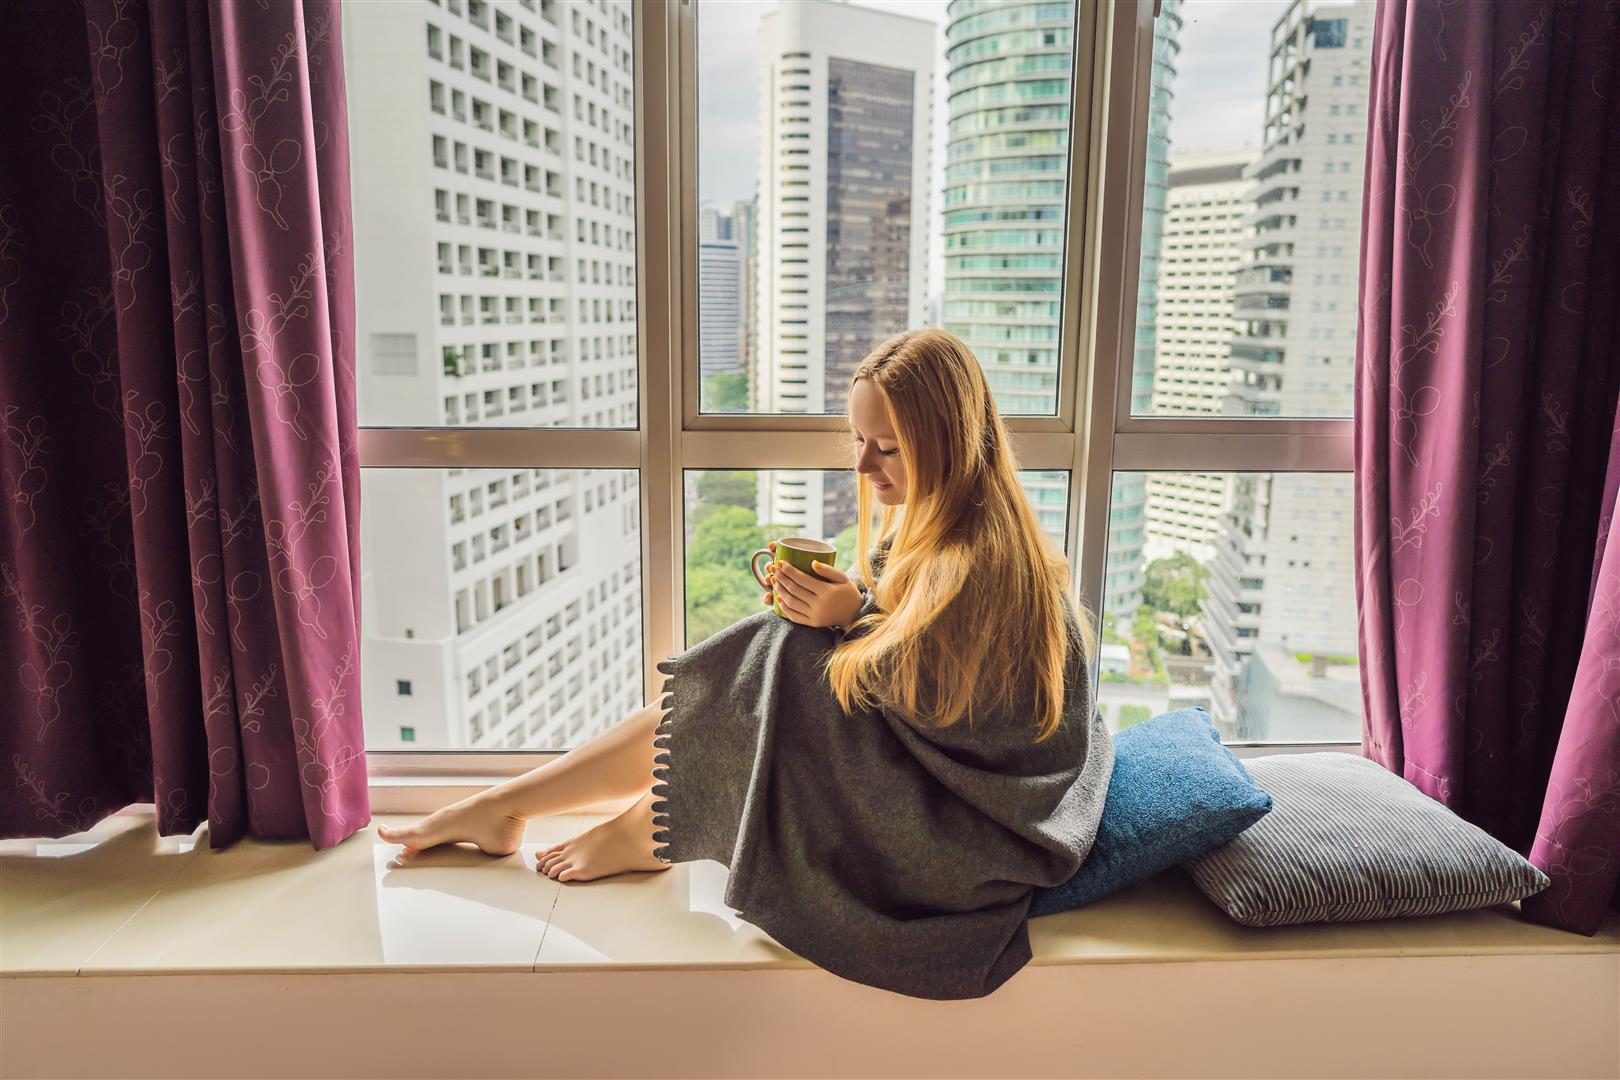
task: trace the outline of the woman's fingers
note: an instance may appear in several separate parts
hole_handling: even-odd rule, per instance
[[[781,581],[787,582],[789,586],[788,591],[797,593],[801,595],[814,595],[817,591],[817,586],[824,583],[800,570],[796,567],[785,562],[778,565],[777,572]]]
[[[849,582],[848,575],[843,571],[835,567],[817,560],[813,566],[814,574],[823,576],[824,580],[835,584]]]
[[[784,611],[799,619],[807,619],[810,614],[808,606],[801,600],[783,594],[779,601]]]

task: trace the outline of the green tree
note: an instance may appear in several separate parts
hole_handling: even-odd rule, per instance
[[[690,568],[687,575],[687,633],[689,642],[696,643],[756,611],[764,610],[761,591],[746,570],[739,571],[725,566],[698,565]]]
[[[749,409],[747,374],[720,372],[709,375],[704,382],[701,406],[704,412],[745,412]]]
[[[757,508],[757,472],[750,470],[705,470],[695,479],[695,487],[701,508],[706,505],[743,507],[753,513]]]
[[[757,523],[755,513],[740,506],[720,506],[711,512],[695,528],[693,538],[688,550],[688,568],[699,566],[735,566],[747,574],[747,561],[753,551],[765,545],[765,532]]]
[[[1132,628],[1132,637],[1134,641],[1144,644],[1151,649],[1157,647],[1159,643],[1157,623],[1153,619],[1154,609],[1152,605],[1144,603],[1137,609]]]
[[[848,573],[856,564],[857,560],[858,536],[858,524],[852,523],[840,532],[832,541],[837,551],[837,555],[834,565]]]
[[[1172,557],[1156,560],[1148,565],[1143,593],[1145,602],[1155,610],[1169,612],[1185,617],[1197,614],[1199,601],[1207,596],[1203,582],[1209,571],[1186,552],[1179,552]]]
[[[1123,730],[1151,718],[1151,710],[1149,706],[1138,704],[1125,704],[1120,707],[1119,716],[1119,730]]]
[[[695,526],[687,551],[686,595],[687,641],[694,644],[757,610],[762,610],[761,591],[748,568],[748,559],[755,550],[766,545],[766,530],[757,524],[755,512],[747,507],[705,501],[699,508],[705,512]]]

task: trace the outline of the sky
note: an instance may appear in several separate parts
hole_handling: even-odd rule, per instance
[[[1184,0],[1171,129],[1171,152],[1259,147],[1269,31],[1289,0]],[[726,207],[753,194],[758,164],[758,22],[763,15],[777,6],[777,0],[705,0],[697,5],[699,186],[700,200]],[[933,158],[936,193],[942,189],[946,122],[945,44],[946,0],[860,0],[859,5],[930,19],[938,23],[939,62],[936,67],[936,129]],[[942,292],[943,258],[939,214],[934,214],[929,296]]]

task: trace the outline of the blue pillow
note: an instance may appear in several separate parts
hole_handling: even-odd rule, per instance
[[[1236,837],[1272,809],[1272,797],[1252,779],[1236,757],[1221,744],[1218,732],[1201,706],[1173,711],[1132,726],[1114,736],[1115,762],[1094,846],[1075,876],[1061,885],[1035,888],[1029,917],[1076,908],[1095,901],[1176,864],[1204,854]]]

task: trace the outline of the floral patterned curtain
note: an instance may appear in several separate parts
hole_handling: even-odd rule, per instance
[[[1533,919],[1591,934],[1615,904],[1620,865],[1620,542],[1612,528],[1620,466],[1620,6],[1601,0],[1494,0],[1488,3],[1384,0],[1376,17],[1364,217],[1356,401],[1358,591],[1368,754],[1531,859],[1553,879],[1550,889],[1522,904]]]
[[[345,111],[337,0],[83,0],[8,4],[0,50],[0,274],[0,591],[0,836],[57,836],[81,830],[132,802],[155,801],[160,833],[188,833],[205,819],[215,848],[241,837],[309,837],[318,849],[331,846],[369,821],[360,709],[358,593],[358,465],[354,409],[353,294]]]

